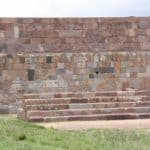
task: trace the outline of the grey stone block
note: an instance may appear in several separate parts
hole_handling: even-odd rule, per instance
[[[146,67],[140,67],[139,70],[140,73],[142,73],[146,72]]]
[[[7,105],[1,105],[0,103],[0,114],[8,114],[9,112],[9,106]]]
[[[69,109],[87,109],[95,107],[93,105],[93,104],[70,104],[69,107]]]
[[[8,47],[6,43],[2,43],[4,44],[0,44],[0,52],[7,50],[7,46]]]
[[[57,78],[57,76],[49,75],[48,78],[50,80],[56,80]]]
[[[90,73],[92,74],[89,74],[89,78],[91,79],[94,78],[94,74]]]
[[[96,69],[95,67],[95,72],[96,74],[103,73],[114,73],[114,67],[97,67]]]
[[[66,72],[66,70],[64,69],[57,69],[56,72],[57,75],[65,74]]]
[[[140,81],[137,79],[132,79],[131,81],[130,79],[129,85],[131,88],[138,89],[140,88]]]
[[[52,56],[47,56],[46,59],[46,63],[50,64],[51,62],[52,64]]]
[[[143,108],[137,108],[133,111],[136,113],[149,113],[150,112],[150,108],[145,108],[147,107]]]
[[[28,80],[30,81],[34,80],[34,76],[35,72],[33,69],[28,69]]]

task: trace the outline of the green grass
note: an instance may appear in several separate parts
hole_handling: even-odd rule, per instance
[[[84,131],[67,131],[57,130],[52,128],[48,129],[18,120],[0,118],[0,150],[150,150],[150,130],[138,129],[130,130],[124,129],[126,130],[112,129],[95,129]]]

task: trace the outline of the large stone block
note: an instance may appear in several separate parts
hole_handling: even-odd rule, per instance
[[[6,52],[6,51],[8,47],[6,43],[0,43],[0,52]]]
[[[143,20],[139,22],[139,28],[144,29],[150,29],[150,20]]]
[[[57,75],[60,75],[65,74],[66,70],[64,69],[57,69],[56,72]]]
[[[23,64],[25,63],[25,57],[24,56],[20,56],[20,63]]]
[[[52,56],[47,56],[46,59],[46,63],[51,64],[52,62]]]
[[[0,103],[0,114],[8,114],[10,110],[8,105],[1,105]]]
[[[142,43],[141,44],[141,48],[145,50],[150,50],[150,43],[148,42],[144,42]]]
[[[58,30],[59,36],[60,37],[74,37],[75,38],[84,36],[83,35],[83,31],[81,30],[60,30],[59,32]]]
[[[114,73],[114,67],[97,67],[99,68],[95,68],[95,72],[96,74],[103,73]]]
[[[35,70],[32,69],[28,69],[28,80],[30,81],[34,80]]]
[[[19,38],[19,27],[18,26],[14,26],[14,38]]]

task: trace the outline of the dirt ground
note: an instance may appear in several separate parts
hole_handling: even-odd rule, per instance
[[[59,129],[68,130],[84,130],[96,128],[143,128],[150,129],[150,119],[139,119],[137,120],[118,120],[102,121],[79,121],[63,122],[46,123],[38,123],[36,124],[41,125],[47,128],[51,128],[50,127]]]
[[[77,121],[61,122],[57,122],[41,123],[35,123],[35,124],[43,126],[46,128],[53,128],[65,130],[83,130],[101,128],[119,128],[117,129],[126,128],[142,128],[149,129],[150,132],[150,119],[137,119],[135,120],[116,120],[100,121],[99,120],[95,121]],[[15,119],[18,117],[15,115],[0,115],[0,119],[7,119],[5,118],[11,119]]]

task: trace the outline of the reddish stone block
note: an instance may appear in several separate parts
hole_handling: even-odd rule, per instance
[[[126,89],[129,88],[129,82],[127,81],[125,82],[123,82],[122,85],[122,90],[124,91],[128,90]]]

